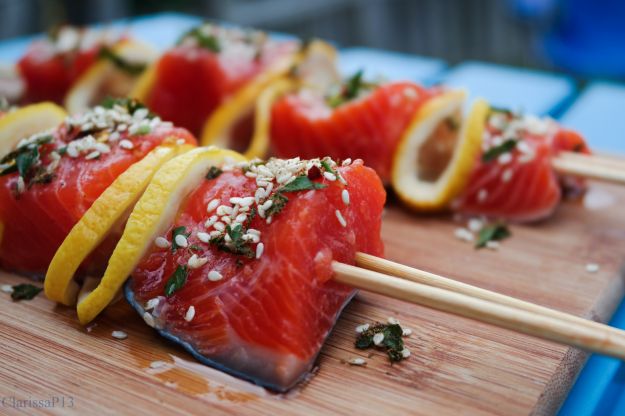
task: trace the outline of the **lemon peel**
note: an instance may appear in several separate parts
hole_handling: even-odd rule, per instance
[[[109,261],[108,266],[98,286],[78,303],[77,308],[79,320],[83,325],[93,320],[113,300],[123,284],[152,244],[157,236],[164,232],[174,219],[182,201],[197,185],[204,177],[208,168],[220,165],[227,161],[246,161],[244,157],[238,153],[213,147],[203,147],[194,149],[170,160],[163,165],[153,177],[148,186],[131,213],[123,233]]]
[[[483,101],[479,101],[474,105],[470,117],[455,128],[456,135],[453,147],[447,155],[449,159],[440,172],[436,172],[436,178],[421,178],[422,165],[427,161],[426,144],[437,146],[428,140],[437,140],[437,137],[431,138],[441,124],[450,121],[461,112],[466,96],[465,91],[447,91],[425,103],[418,111],[403,135],[394,154],[391,178],[392,185],[399,198],[408,206],[418,211],[432,211],[446,209],[451,201],[464,187],[481,149],[482,130],[488,107]]]

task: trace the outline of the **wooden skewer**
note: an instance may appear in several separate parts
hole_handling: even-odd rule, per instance
[[[625,169],[625,159],[618,157],[602,154],[591,154],[591,155],[580,153],[567,151],[563,151],[558,153],[558,157],[580,161],[584,163],[592,164],[597,165],[608,166],[619,169]]]
[[[599,323],[566,313],[535,304],[512,297],[467,284],[458,281],[404,265],[364,253],[358,252],[355,258],[357,266],[383,274],[397,277],[417,283],[448,290],[468,296],[484,300],[551,317],[568,321],[572,324],[596,328]],[[606,330],[622,336],[625,332],[606,325],[601,326]]]
[[[344,284],[363,289],[397,299],[425,306],[442,311],[466,317],[544,339],[623,359],[625,359],[625,331],[614,332],[605,325],[588,321],[588,324],[580,325],[569,319],[565,320],[559,318],[489,301],[444,289],[410,281],[341,263],[333,262],[334,280]]]
[[[620,184],[625,184],[625,165],[621,166],[617,160],[612,160],[608,161],[602,158],[591,156],[573,156],[568,154],[556,157],[552,161],[552,166],[559,173],[578,176]]]

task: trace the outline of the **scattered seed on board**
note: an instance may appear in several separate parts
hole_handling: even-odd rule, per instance
[[[367,323],[365,324],[357,325],[355,329],[356,333],[362,333],[368,330],[370,326],[371,325]]]
[[[599,271],[600,267],[598,264],[594,263],[589,263],[587,264],[586,265],[586,271],[590,273],[595,273]]]
[[[392,317],[388,317],[387,322],[392,325],[398,325],[401,323],[396,318]]]
[[[404,348],[401,352],[401,354],[403,358],[407,358],[410,357],[411,353],[407,348]]]
[[[464,228],[457,228],[454,232],[455,237],[460,240],[468,242],[470,242],[474,241],[474,236],[468,229]]]
[[[408,328],[404,328],[402,331],[402,336],[407,337],[408,337],[413,334],[411,333],[413,332],[412,329]]]
[[[167,366],[167,363],[163,361],[154,361],[150,363],[150,368],[152,369],[156,369],[163,368]]]
[[[13,293],[14,290],[12,286],[8,284],[3,284],[0,288],[0,289],[2,292],[10,294]]]
[[[366,360],[362,358],[358,357],[356,358],[352,358],[347,362],[351,365],[360,366],[366,365]]]
[[[144,312],[143,316],[142,316],[144,320],[147,325],[154,328],[155,326],[155,321],[153,316],[148,312]]]
[[[112,331],[112,337],[116,339],[123,340],[127,338],[129,336],[124,331],[114,330],[116,331]]]

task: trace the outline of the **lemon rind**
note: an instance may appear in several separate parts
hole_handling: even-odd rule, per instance
[[[73,277],[81,264],[88,256],[108,235],[113,228],[123,219],[139,198],[154,174],[165,162],[180,153],[190,150],[191,145],[161,145],[154,149],[139,161],[131,166],[114,180],[112,184],[99,196],[72,229],[56,252],[48,268],[44,283],[44,289],[46,296],[50,299],[69,306],[74,305],[79,288]]]
[[[122,236],[109,260],[108,266],[98,286],[76,305],[80,323],[86,324],[95,318],[113,299],[125,281],[152,244],[157,236],[164,232],[174,219],[183,198],[190,193],[203,178],[206,171],[210,166],[222,164],[225,160],[246,161],[244,157],[238,153],[213,147],[195,149],[174,158],[165,163],[154,176],[130,215]]]

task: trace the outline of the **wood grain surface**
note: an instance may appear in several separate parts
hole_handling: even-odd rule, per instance
[[[204,414],[426,414],[447,415],[468,414],[550,414],[557,411],[586,358],[586,354],[570,348],[361,291],[345,311],[320,356],[317,370],[307,383],[287,395],[275,395],[198,364],[178,348],[162,340],[121,300],[87,329],[80,326],[72,309],[56,305],[41,295],[32,301],[12,302],[8,294],[0,293],[0,338],[2,357],[0,364],[0,414]],[[625,251],[625,189],[593,185],[585,203],[564,203],[550,220],[531,226],[511,226],[513,236],[497,251],[473,249],[472,245],[455,239],[452,231],[460,225],[447,216],[417,217],[391,203],[384,217],[383,235],[387,258],[584,317],[606,322],[624,294],[622,267]],[[369,321],[386,319],[392,315],[415,332],[405,341],[413,356],[393,366],[381,351],[357,351],[353,346],[355,325]],[[0,284],[14,284],[27,280],[21,277],[0,272]],[[349,366],[346,361],[358,355],[367,359],[366,367]],[[118,340],[111,336],[113,329],[128,332],[128,339]],[[591,262],[601,265],[597,273],[586,272],[585,265]]]

